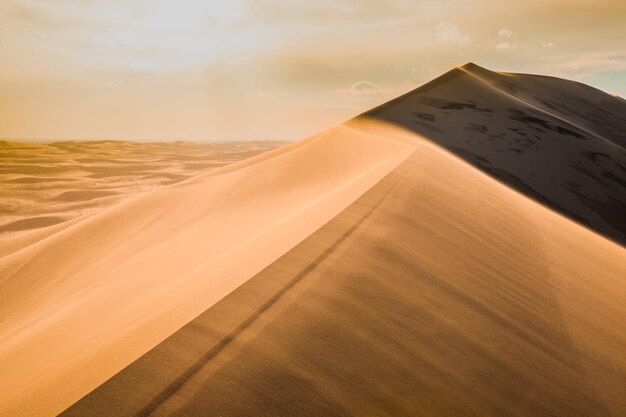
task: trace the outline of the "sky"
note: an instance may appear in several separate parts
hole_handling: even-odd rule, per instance
[[[21,140],[110,139],[165,141],[295,140],[315,134],[416,87],[457,66],[472,62],[492,70],[546,74],[580,81],[626,98],[626,0],[531,0],[512,2],[497,0],[220,0],[0,0],[0,138]]]

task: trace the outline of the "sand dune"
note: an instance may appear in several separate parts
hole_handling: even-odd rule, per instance
[[[342,213],[237,290],[61,415],[66,416],[95,416],[110,413],[119,416],[253,416],[262,415],[335,416],[353,415],[400,416],[620,416],[626,414],[626,360],[626,255],[624,249],[511,190],[442,150],[424,143],[412,156]]]
[[[384,134],[357,125],[339,127],[310,139],[240,162],[140,196],[88,217],[74,221],[37,241],[22,238],[11,246],[12,253],[0,259],[0,316],[4,318],[0,325],[0,390],[3,394],[0,415],[53,415],[69,405],[209,307],[317,229],[351,203],[409,155],[416,145],[388,128]]]
[[[74,403],[65,416],[330,415],[618,416],[626,414],[626,281],[626,249],[533,200],[539,200],[617,240],[621,237],[619,181],[624,181],[621,118],[613,115],[600,127],[595,93],[581,96],[591,105],[580,115],[564,107],[580,91],[565,92],[560,81],[489,72],[471,65],[453,71],[419,89],[320,135],[150,191],[92,214],[47,227],[14,234],[0,242],[0,393],[0,415],[54,415]],[[104,170],[91,172],[97,177],[126,164],[122,157]],[[20,179],[40,176],[31,166]],[[62,166],[49,176],[64,179]],[[619,108],[610,100],[606,111],[612,114]],[[64,204],[78,196],[74,193],[60,198]],[[159,171],[145,175],[156,180]]]
[[[544,76],[493,72],[471,63],[451,71],[409,93],[367,112],[362,116],[396,124],[429,138],[494,177],[532,198],[626,246],[626,192],[626,102],[601,91],[577,82]]]

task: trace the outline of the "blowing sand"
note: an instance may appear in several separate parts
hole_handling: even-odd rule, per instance
[[[408,156],[416,146],[415,139],[398,130],[367,128],[368,122],[342,126],[306,140],[192,178],[142,195],[76,221],[35,242],[22,238],[5,244],[12,252],[0,259],[0,366],[1,415],[53,415],[64,409],[198,315],[323,225],[375,184]]]
[[[356,416],[626,416],[626,250],[517,193],[437,147],[422,142],[413,155],[339,215],[227,297],[65,412],[63,416],[95,416],[107,413],[122,416],[240,416],[245,415]]]

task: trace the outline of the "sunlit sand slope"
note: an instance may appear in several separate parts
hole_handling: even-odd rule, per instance
[[[62,416],[254,416],[277,415],[318,416],[624,416],[626,411],[626,250],[504,186],[461,160],[432,145],[422,145],[401,165],[338,216],[234,292],[69,409]]]
[[[580,83],[546,76],[493,72],[471,63],[453,70],[405,95],[367,112],[363,116],[397,124],[431,139],[509,186],[626,246],[626,123],[626,101]]]
[[[346,207],[405,159],[416,146],[415,138],[405,139],[402,132],[389,128],[381,132],[355,125],[338,127],[320,135],[140,196],[88,217],[72,222],[37,242],[21,241],[11,247],[11,253],[0,258],[0,407],[0,415],[55,415],[216,302],[313,232]]]

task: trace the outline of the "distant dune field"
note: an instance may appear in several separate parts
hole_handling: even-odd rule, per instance
[[[199,144],[185,142],[167,143],[144,143],[125,141],[69,141],[46,144],[0,141],[0,240],[9,233],[35,229],[52,225],[110,206],[138,193],[144,192],[164,185],[172,184],[204,171],[243,159],[284,144],[280,142],[242,142]]]

